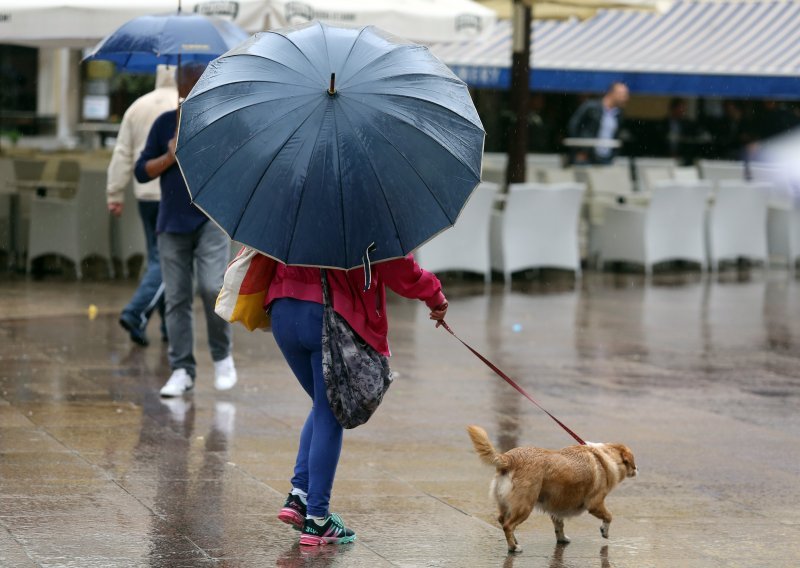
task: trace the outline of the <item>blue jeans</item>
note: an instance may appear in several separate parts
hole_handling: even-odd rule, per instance
[[[271,317],[273,335],[287,362],[303,388],[312,400],[312,407],[301,433],[292,486],[307,492],[307,514],[314,516],[324,516],[328,514],[330,495],[342,446],[343,430],[330,409],[323,376],[321,346],[323,306],[319,303],[283,298],[272,302]]]
[[[158,240],[162,272],[165,287],[166,321],[169,340],[168,358],[172,370],[183,369],[194,379],[196,375],[196,361],[193,353],[194,339],[193,299],[195,294],[194,281],[196,273],[197,291],[204,308],[210,353],[214,362],[220,361],[231,355],[232,333],[230,324],[215,313],[215,303],[222,285],[230,254],[230,241],[226,234],[209,220],[190,233],[159,233]]]
[[[147,255],[145,272],[130,302],[122,311],[122,317],[131,323],[138,325],[143,332],[146,327],[147,323],[154,310],[158,308],[163,320],[164,306],[164,287],[162,281],[161,269],[155,231],[159,208],[159,201],[138,201],[138,208],[144,231],[146,242]]]

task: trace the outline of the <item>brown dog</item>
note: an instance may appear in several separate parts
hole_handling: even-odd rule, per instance
[[[519,447],[500,455],[492,445],[485,430],[477,426],[469,426],[468,431],[476,451],[483,461],[496,467],[497,471],[489,493],[496,499],[499,510],[498,520],[504,531],[510,552],[522,551],[514,534],[515,528],[527,519],[535,506],[551,516],[558,542],[566,544],[571,541],[564,533],[564,518],[578,515],[585,511],[602,520],[601,535],[608,539],[608,531],[612,516],[605,506],[604,499],[614,487],[627,477],[638,475],[633,454],[627,446],[620,444],[588,443],[584,446],[576,445],[556,451],[533,447]]]

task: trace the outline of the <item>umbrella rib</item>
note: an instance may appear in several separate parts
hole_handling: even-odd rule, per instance
[[[358,33],[345,56],[342,60],[345,64],[349,61],[350,56],[355,48],[356,45],[359,41],[362,35],[366,30],[368,26],[364,26],[366,27],[361,28]],[[345,71],[344,66],[340,74],[344,75]],[[359,70],[363,68],[362,66]]]
[[[412,77],[428,77],[447,82],[459,86],[465,86],[465,84],[459,79],[441,76],[434,73],[425,73],[417,71],[396,75],[390,75],[385,77],[369,78],[359,82],[346,85],[347,88],[351,89],[375,82],[385,81],[391,79],[397,79],[401,77],[405,78]]]
[[[184,140],[183,145],[187,144],[205,129],[236,112],[262,104],[266,104],[290,98],[300,98],[298,97],[280,97],[267,101],[261,101],[237,107],[228,112],[225,113],[196,132],[190,137]],[[233,99],[228,99],[216,105],[211,106],[195,117],[198,118],[202,116],[212,109],[227,103]],[[301,95],[305,97],[311,97],[316,94],[310,94],[308,95]],[[248,96],[250,95],[242,95],[242,97]],[[232,97],[236,99],[241,97]]]
[[[472,171],[472,167],[463,161],[463,160],[433,138],[430,138],[444,149],[464,166]],[[395,115],[390,115],[418,131],[427,135],[427,133],[411,122]],[[441,105],[429,101],[425,101],[441,108],[457,116],[462,117],[450,109]],[[385,112],[366,101],[361,100],[360,103],[366,106],[368,106],[379,112]],[[453,136],[453,137],[463,141],[457,134],[448,129],[444,128],[444,130]],[[395,96],[404,97],[417,101],[421,100],[405,95],[392,95]],[[467,121],[477,129],[479,128],[472,123]],[[481,128],[480,131],[485,133]]]
[[[330,68],[333,66],[331,65],[330,52],[328,48],[327,36],[325,26],[320,25],[321,32],[323,37],[323,43],[325,47],[326,54],[326,58],[328,62],[329,71],[333,74],[334,70]]]
[[[345,255],[345,265],[349,265],[348,253],[347,236],[346,217],[345,212],[344,193],[342,185],[342,175],[341,158],[337,142],[332,145],[336,153],[336,157],[339,175],[337,176],[339,192],[341,223]],[[333,105],[334,123],[335,135],[334,140],[338,142],[338,122],[336,119],[336,109],[337,105]]]
[[[297,201],[297,206],[294,217],[295,219],[292,232],[286,250],[286,257],[288,262],[290,252],[297,230],[297,221],[305,193],[308,181],[308,175],[305,176],[301,190],[300,195]],[[322,128],[319,127],[313,148],[309,156],[309,164],[313,159],[322,134]],[[308,170],[308,164],[306,164],[306,173]]]
[[[402,153],[393,142],[387,138],[383,132],[379,128],[371,127],[386,141],[408,164],[423,184],[444,214],[446,218],[450,221],[451,225],[455,223],[455,220],[451,218],[451,217],[446,210],[443,205],[414,165],[403,152]]]
[[[290,71],[297,73],[297,70],[273,58],[269,57],[265,55],[257,55],[250,53],[235,53],[225,57],[224,60],[243,57],[250,58],[262,59],[269,62],[273,63]],[[305,74],[300,76],[306,78]],[[308,87],[311,88],[310,84]]]
[[[277,156],[281,152],[279,150],[272,159],[260,176],[258,181],[254,186],[248,199],[244,206],[243,211],[247,209],[257,189],[260,185],[264,177]],[[281,147],[296,134],[299,129],[307,122],[313,113],[312,110],[306,117],[291,133],[284,141],[281,146]],[[242,220],[243,216],[242,214],[231,233],[234,237]],[[326,100],[322,98],[319,104],[316,106],[314,110]],[[248,141],[248,144],[253,138],[252,136]],[[267,129],[262,129],[261,132],[262,132]],[[237,151],[242,148],[241,147],[235,151]]]
[[[398,238],[400,242],[401,250],[405,248],[403,244],[399,229],[390,205],[385,191],[381,183],[375,167],[363,143],[357,135],[353,136],[358,142],[361,147],[374,175],[385,201],[387,208]],[[353,132],[356,132],[346,112],[343,113],[343,114]]]
[[[319,70],[308,57],[304,51],[291,39],[286,35],[278,34],[285,38],[289,42],[306,60],[309,64],[309,66],[313,69],[319,74]],[[324,82],[328,80],[327,78],[321,77]]]
[[[350,74],[350,77],[357,77],[359,72],[369,66],[373,66],[377,62],[391,55],[396,51],[404,47],[422,47],[420,46],[414,46],[400,45],[363,64],[362,66]],[[355,45],[355,44],[361,36],[360,33],[354,42],[353,46],[351,46],[351,52]],[[341,87],[354,86],[348,83],[343,83]],[[350,54],[349,52],[346,58],[349,58]]]
[[[276,120],[259,129],[230,154],[206,177],[206,181],[210,180],[222,167],[226,161],[239,151],[256,137],[261,134],[266,130],[272,127],[274,123],[299,109],[301,107],[296,107],[291,110],[276,118]],[[200,194],[205,187],[205,184],[199,188],[195,194],[194,201],[198,198]],[[296,130],[291,133],[289,137],[294,134]]]

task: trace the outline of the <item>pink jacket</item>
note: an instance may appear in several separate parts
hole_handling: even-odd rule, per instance
[[[368,344],[385,355],[390,356],[388,341],[388,323],[386,315],[386,286],[403,297],[423,300],[431,310],[442,305],[446,300],[441,288],[441,283],[435,275],[419,267],[411,254],[403,258],[372,265],[372,282],[369,290],[363,293],[364,277],[364,268],[327,271],[333,307]],[[285,297],[322,303],[322,291],[319,269],[278,264],[265,299],[265,307],[277,299]]]

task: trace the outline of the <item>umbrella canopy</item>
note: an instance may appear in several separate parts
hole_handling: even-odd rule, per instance
[[[286,30],[259,34],[211,64],[182,106],[176,155],[194,203],[234,239],[288,264],[349,268],[360,265],[366,249],[375,242],[374,262],[404,256],[443,229],[452,226],[479,179],[484,131],[465,84],[426,49],[373,28],[338,28],[315,22]]]
[[[230,22],[221,19],[180,12],[166,15],[151,15],[138,17],[127,22],[100,42],[84,60],[106,60],[114,62],[118,67],[131,71],[145,71],[154,72],[158,64],[174,65],[183,62],[197,61],[207,63],[247,39],[248,34]]]

